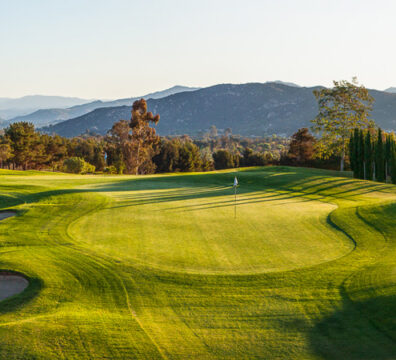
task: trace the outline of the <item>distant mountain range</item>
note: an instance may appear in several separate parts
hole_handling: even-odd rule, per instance
[[[300,85],[290,82],[285,82],[280,80],[276,80],[274,81],[270,81],[265,83],[272,83],[281,84],[293,87],[301,87]]]
[[[92,100],[84,99],[73,97],[52,96],[40,95],[31,95],[18,98],[0,98],[0,117],[5,119],[9,119],[18,116],[28,114],[35,111],[40,109],[55,108],[66,108],[71,107],[76,105],[80,105],[88,102],[92,102]]]
[[[27,115],[15,117],[6,121],[0,122],[0,127],[8,126],[10,123],[24,121],[33,123],[37,127],[42,127],[57,123],[86,114],[98,108],[113,107],[132,104],[137,99],[142,97],[146,99],[152,98],[157,99],[181,92],[197,90],[199,88],[180,86],[175,86],[165,90],[147,94],[140,97],[120,99],[109,101],[104,101],[98,100],[66,108],[49,108],[41,109]]]
[[[161,135],[176,135],[185,134],[194,135],[201,131],[207,131],[211,125],[215,125],[218,129],[232,128],[233,133],[249,136],[259,136],[267,134],[277,134],[290,135],[301,127],[310,127],[310,121],[317,115],[317,103],[312,92],[321,87],[303,87],[291,86],[276,82],[271,83],[223,84],[187,92],[182,92],[162,98],[148,100],[148,109],[154,113],[159,113],[161,118],[156,128]],[[80,135],[88,130],[100,134],[104,134],[112,127],[113,123],[121,119],[130,119],[131,100],[127,105],[96,109],[90,113],[41,129],[47,133],[55,133],[69,137]],[[373,90],[369,90],[376,101],[374,105],[373,118],[381,127],[387,130],[396,129],[396,94]]]
[[[391,93],[396,93],[396,87],[391,87],[385,90],[383,91]]]

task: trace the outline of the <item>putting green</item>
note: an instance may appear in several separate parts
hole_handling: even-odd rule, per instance
[[[237,195],[237,215],[234,219],[234,201],[232,188],[207,188],[198,186],[193,188],[184,187],[170,190],[129,191],[105,193],[113,199],[104,210],[91,213],[81,218],[71,226],[70,233],[73,238],[88,245],[98,251],[102,251],[114,257],[132,262],[138,262],[161,269],[173,271],[199,273],[254,273],[285,270],[322,263],[344,255],[353,249],[354,243],[342,232],[337,230],[328,223],[328,216],[337,206],[316,200],[294,197],[289,193],[270,192],[263,190]],[[195,195],[206,193],[206,197],[196,199]],[[245,191],[250,187],[243,184]],[[169,199],[164,201],[156,199]]]

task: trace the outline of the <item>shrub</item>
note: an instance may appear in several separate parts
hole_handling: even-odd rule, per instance
[[[73,158],[69,158],[64,161],[64,171],[70,173],[80,174],[93,173],[95,172],[95,166],[88,163],[81,158],[77,157],[71,157]]]
[[[112,166],[109,166],[105,168],[104,167],[104,172],[110,174],[116,174],[118,173],[117,169],[114,165],[110,165]]]

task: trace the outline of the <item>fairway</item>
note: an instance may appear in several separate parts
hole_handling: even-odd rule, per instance
[[[52,173],[0,171],[0,210],[15,217],[0,216],[0,270],[22,273],[30,280],[26,291],[0,302],[0,359],[323,359],[396,359],[396,186],[341,177],[340,172],[288,167],[264,167],[201,173],[142,176],[83,176]],[[233,183],[234,175],[239,181],[235,218]]]

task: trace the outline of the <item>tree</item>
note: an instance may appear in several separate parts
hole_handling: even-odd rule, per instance
[[[102,147],[98,144],[97,144],[94,149],[94,153],[93,157],[92,162],[95,167],[97,171],[103,171],[105,167],[105,161]]]
[[[225,150],[219,150],[212,154],[214,155],[213,156],[215,169],[222,169],[233,168],[239,166],[239,156],[238,158],[229,152]]]
[[[132,108],[132,114],[130,122],[122,120],[114,124],[106,140],[114,146],[119,148],[128,173],[141,174],[153,173],[155,169],[155,165],[152,160],[156,152],[155,146],[159,144],[160,138],[156,133],[154,128],[150,127],[150,124],[157,124],[159,120],[159,115],[154,116],[151,112],[147,112],[147,105],[146,100],[142,99],[134,102]]]
[[[390,167],[390,172],[391,180],[393,184],[396,184],[396,144],[394,140],[393,140],[391,144],[391,148]]]
[[[364,140],[364,134],[363,130],[358,130],[357,145],[357,160],[358,164],[359,164],[357,177],[361,179],[365,179],[366,175],[366,171],[364,159],[365,157],[364,149],[365,151]]]
[[[0,168],[3,168],[3,164],[12,157],[12,151],[11,146],[8,141],[7,143],[5,140],[0,143]]]
[[[214,165],[213,158],[211,154],[208,150],[205,150],[201,152],[202,164],[202,170],[205,171],[210,171],[214,170]]]
[[[114,123],[106,138],[106,150],[108,154],[108,163],[116,166],[118,173],[123,173],[123,169],[125,168],[125,163],[124,159],[128,159],[134,155],[130,153],[132,149],[130,145],[131,140],[130,127],[126,120],[121,120],[115,123]]]
[[[314,90],[314,94],[318,102],[319,112],[313,122],[313,130],[321,135],[317,148],[323,158],[328,158],[333,155],[340,156],[340,170],[344,171],[345,155],[347,142],[354,128],[362,129],[367,127],[373,123],[369,118],[374,100],[364,86],[358,84],[356,78],[353,78],[352,83],[345,80],[339,81],[334,81],[334,87],[330,89],[325,88],[320,90]]]
[[[180,171],[184,172],[193,171],[208,171],[213,169],[213,161],[210,152],[207,148],[202,151],[200,149],[189,137],[185,137],[181,138],[175,138],[170,140],[162,139],[159,146],[158,154],[154,156],[153,160],[157,167],[157,172],[167,172]]]
[[[358,129],[355,129],[351,134],[351,136],[349,142],[349,153],[350,165],[351,169],[353,172],[354,177],[356,177],[357,169],[358,166],[357,161],[357,134]]]
[[[372,144],[371,136],[371,132],[367,131],[365,136],[364,151],[364,160],[366,176],[365,179],[372,180],[373,178],[373,160],[374,162]]]
[[[251,148],[246,147],[243,152],[243,156],[241,160],[242,165],[245,166],[263,166],[268,164],[269,160],[269,159],[266,155],[266,154],[253,151]]]
[[[132,135],[130,145],[132,151],[128,152],[133,155],[126,160],[128,170],[132,170],[136,175],[141,174],[152,173],[155,169],[155,165],[152,160],[152,159],[155,154],[154,145],[158,144],[160,139],[154,128],[150,127],[150,124],[157,124],[160,118],[158,114],[154,116],[152,112],[147,112],[147,105],[146,100],[142,99],[134,102],[132,109],[132,115],[130,123],[130,126],[132,130]]]
[[[288,156],[292,159],[299,163],[304,163],[307,161],[311,160],[315,152],[314,147],[316,140],[309,132],[308,128],[300,128],[297,132],[293,134],[289,147]]]
[[[29,168],[32,162],[36,159],[39,154],[43,149],[42,147],[38,147],[39,143],[39,134],[35,131],[33,123],[21,122],[17,122],[10,125],[5,130],[5,136],[9,139],[13,155],[13,162],[17,165],[15,166],[21,167],[25,170]]]
[[[386,139],[384,152],[385,168],[385,179],[387,179],[390,174],[391,153],[392,135],[390,134],[386,134]]]
[[[179,171],[179,154],[181,145],[179,139],[174,139],[170,140],[162,139],[159,145],[160,151],[154,156],[153,160],[156,165],[157,171],[162,172],[170,172]]]
[[[70,141],[57,135],[52,136],[42,135],[41,140],[42,142],[44,137],[48,138],[45,142],[45,148],[44,152],[47,156],[45,161],[45,165],[50,167],[54,170],[61,167],[63,160],[67,157],[68,149],[68,145]]]
[[[202,160],[200,152],[198,147],[189,139],[184,139],[181,144],[179,151],[179,162],[178,166],[181,171],[185,171],[189,172],[194,171],[202,171]]]
[[[242,154],[242,166],[250,166],[251,158],[253,155],[253,150],[251,148],[247,147],[245,147]]]
[[[377,140],[375,151],[375,168],[376,180],[380,182],[384,182],[386,180],[385,175],[385,152],[382,135],[382,131],[379,127],[378,131]]]

